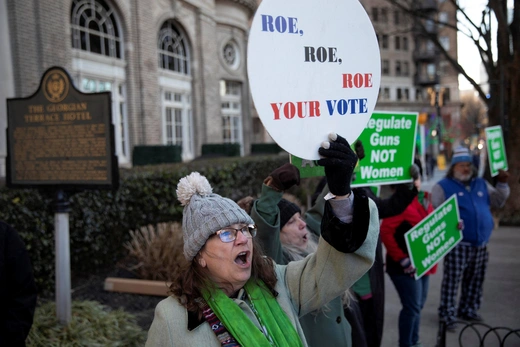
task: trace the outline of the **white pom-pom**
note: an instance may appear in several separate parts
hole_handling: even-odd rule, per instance
[[[212,193],[212,188],[206,177],[202,176],[197,172],[192,172],[191,174],[181,179],[180,180],[176,191],[178,200],[180,201],[183,206],[187,205],[190,201],[193,195],[196,194],[203,196],[208,195]]]

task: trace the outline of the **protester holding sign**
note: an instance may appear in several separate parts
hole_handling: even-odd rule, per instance
[[[315,229],[307,229],[307,225],[301,215],[301,211],[298,206],[282,198],[283,191],[300,182],[299,170],[291,164],[285,164],[272,172],[266,179],[263,184],[261,197],[255,201],[251,214],[258,227],[258,237],[267,255],[271,256],[277,263],[284,264],[304,258],[315,250],[315,241],[321,233],[320,223]],[[344,315],[344,308],[349,302],[350,297],[347,291],[319,309],[299,318],[309,346],[352,346],[350,325]],[[354,195],[353,208],[355,213],[352,221],[353,225],[363,225],[362,228],[378,228],[377,216],[371,216],[369,224],[365,224],[370,213],[368,198]],[[329,170],[327,177],[335,182],[343,182],[346,178],[350,181],[351,171],[347,171],[342,175],[332,176]],[[324,199],[319,199],[315,208],[324,210],[326,203]],[[330,204],[348,203],[349,202],[330,198]],[[332,192],[337,190],[337,183],[333,183]],[[342,150],[352,151],[345,146]],[[375,206],[371,206],[373,211],[375,214]],[[304,218],[308,218],[311,214],[307,214]],[[342,215],[336,214],[340,220]]]
[[[269,258],[264,257],[254,238],[256,231],[252,218],[234,202],[214,193],[206,178],[197,173],[193,173],[179,181],[177,196],[184,207],[183,216],[184,252],[187,262],[170,287],[173,295],[159,303],[148,335],[147,346],[308,346],[298,317],[318,309],[342,293],[372,265],[378,229],[377,212],[371,213],[369,201],[354,196],[350,189],[350,179],[356,159],[345,140],[335,135],[318,150],[323,157],[319,162],[325,169],[331,183],[331,191],[334,195],[325,205],[326,216],[321,225],[322,234],[320,238],[317,251],[300,261],[292,262],[287,265],[277,265]],[[359,213],[357,205],[364,211],[362,220],[352,217]]]
[[[487,245],[494,227],[494,223],[490,208],[498,208],[503,206],[510,193],[510,189],[507,183],[509,172],[499,170],[497,187],[494,187],[482,178],[477,177],[469,150],[464,147],[457,147],[454,152],[450,167],[445,178],[438,182],[432,189],[432,204],[435,209],[454,194],[456,195],[460,216],[464,223],[463,239],[444,259],[444,265],[439,312],[440,319],[446,322],[447,329],[453,331],[456,327],[455,320],[457,316],[463,319],[479,321],[483,319],[478,313],[481,302],[483,284],[489,255],[487,249]],[[457,291],[462,280],[460,302],[457,311],[456,304]]]
[[[384,265],[382,247],[380,239],[378,238],[375,261],[370,270],[354,283],[351,289],[357,300],[351,303],[349,307],[345,309],[345,316],[351,325],[353,346],[360,347],[377,347],[381,345],[384,323],[384,298],[385,294],[384,281]],[[369,187],[352,188],[355,193],[369,198],[375,202],[380,219],[402,213],[411,202],[417,194],[417,190],[412,183],[397,184],[395,192],[389,197],[384,199],[376,196]],[[316,203],[306,216],[306,221],[311,230],[318,229],[324,212],[323,205],[319,203],[328,192],[326,177],[323,178],[312,197]],[[362,142],[358,139],[353,146],[360,161],[365,158],[365,150]],[[420,176],[416,164],[409,167],[409,174],[415,179]],[[353,178],[353,183],[357,180]]]
[[[351,289],[356,298],[345,311],[345,315],[352,329],[352,341],[354,347],[377,347],[381,346],[384,324],[384,298],[385,294],[384,281],[384,264],[381,240],[378,238],[375,261],[370,270],[354,283]],[[369,187],[357,187],[352,190],[357,194],[366,196],[375,202],[380,218],[394,216],[403,212],[417,194],[417,188],[411,183],[395,184],[395,192],[387,198],[378,198]],[[323,204],[319,203],[328,192],[326,177],[324,177],[318,185],[312,199],[316,203],[306,216],[306,220],[311,230],[318,229],[323,215]],[[359,160],[357,168],[365,157],[365,149],[362,141],[358,139],[354,144],[354,148]],[[409,174],[413,179],[419,178],[419,168],[415,165],[410,165]],[[352,179],[354,184],[358,178],[355,172]]]
[[[399,347],[405,347],[420,346],[419,338],[420,316],[427,297],[429,284],[429,275],[436,273],[437,264],[427,273],[417,280],[414,277],[415,269],[412,265],[406,244],[404,234],[434,210],[433,209],[427,192],[420,192],[408,206],[403,213],[382,220],[380,231],[381,238],[386,249],[386,270],[392,281],[399,295],[402,305],[398,321],[399,333]],[[420,189],[421,179],[417,178],[414,182],[418,190]]]

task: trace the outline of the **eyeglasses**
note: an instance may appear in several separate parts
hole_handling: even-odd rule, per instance
[[[229,227],[221,229],[216,232],[222,242],[227,243],[232,242],[236,240],[237,234],[239,231],[248,238],[252,238],[256,235],[257,231],[257,227],[253,224],[249,224],[237,229]]]

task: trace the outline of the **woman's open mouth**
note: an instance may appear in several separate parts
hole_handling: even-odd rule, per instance
[[[242,267],[246,267],[249,266],[250,262],[250,256],[251,252],[249,251],[243,251],[238,254],[234,262],[238,265]]]

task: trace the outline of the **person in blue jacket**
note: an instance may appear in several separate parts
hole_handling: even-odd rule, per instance
[[[433,186],[431,193],[433,206],[435,209],[454,194],[457,198],[460,216],[464,223],[463,234],[463,240],[447,254],[444,260],[444,264],[440,304],[438,311],[440,320],[445,322],[447,331],[454,331],[456,327],[456,318],[472,321],[481,321],[482,317],[478,313],[481,302],[483,284],[489,256],[487,249],[487,245],[494,227],[494,222],[490,208],[498,208],[503,206],[510,193],[510,189],[507,183],[509,173],[500,169],[497,180],[496,188],[482,178],[477,177],[476,171],[472,163],[472,158],[468,149],[464,147],[457,147],[454,152],[450,167],[445,178]],[[459,286],[461,284],[461,293],[458,308],[456,306],[456,299]]]

